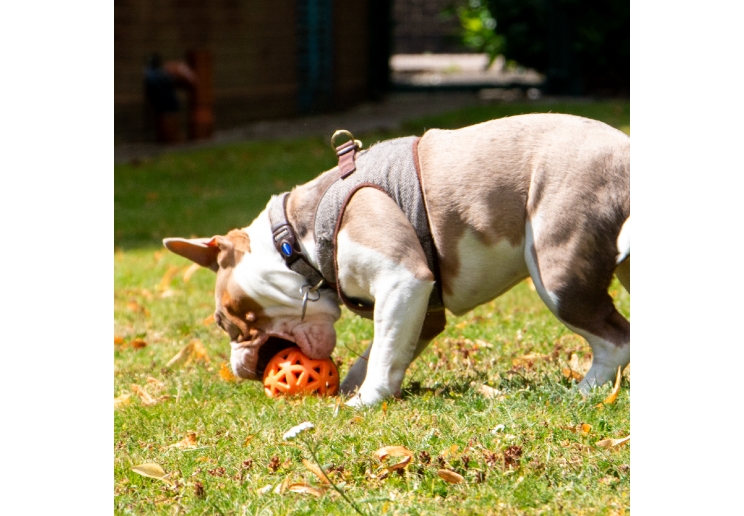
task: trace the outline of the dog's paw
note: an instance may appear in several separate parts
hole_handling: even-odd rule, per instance
[[[377,390],[365,390],[363,386],[356,395],[346,402],[346,405],[352,407],[357,408],[370,407],[378,404],[388,397],[389,395]]]

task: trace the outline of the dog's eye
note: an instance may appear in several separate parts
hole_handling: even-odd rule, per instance
[[[215,322],[224,332],[228,334],[229,338],[234,342],[240,342],[241,334],[239,328],[232,323],[228,318],[219,312],[215,312]]]

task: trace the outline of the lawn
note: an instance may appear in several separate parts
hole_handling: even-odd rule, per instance
[[[114,470],[114,506],[116,514],[352,514],[356,508],[366,514],[620,514],[630,510],[630,443],[605,448],[597,443],[630,435],[630,374],[626,369],[616,401],[605,403],[612,386],[598,390],[584,400],[575,390],[573,377],[586,371],[591,356],[589,346],[561,325],[543,305],[529,283],[525,281],[500,298],[459,318],[449,316],[447,328],[409,370],[402,398],[360,412],[344,407],[341,398],[268,399],[259,382],[236,382],[226,370],[230,344],[212,320],[214,274],[163,250],[159,241],[166,236],[209,236],[247,225],[264,207],[270,195],[285,191],[335,164],[327,136],[286,141],[251,142],[158,157],[115,167]],[[354,135],[367,145],[382,139],[421,133],[429,127],[457,127],[508,115],[537,111],[573,113],[598,119],[629,132],[629,104],[619,102],[490,105],[408,122],[397,132]],[[345,311],[337,325],[338,343],[334,356],[342,375],[372,338],[372,324]],[[397,464],[406,456],[378,459],[374,452],[385,446],[402,446],[413,456],[406,465]],[[630,297],[616,281],[610,289],[622,313],[630,317]],[[163,480],[140,475],[132,467],[156,463],[167,476]],[[283,434],[305,420],[316,426],[290,442],[282,439]],[[320,465],[343,496],[312,472]]]

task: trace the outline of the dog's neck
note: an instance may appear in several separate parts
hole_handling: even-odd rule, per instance
[[[294,188],[290,193],[287,200],[286,209],[287,220],[295,230],[305,253],[313,266],[318,267],[318,263],[315,242],[315,234],[314,229],[316,208],[322,196],[331,184],[338,179],[338,168],[335,167],[309,182]]]

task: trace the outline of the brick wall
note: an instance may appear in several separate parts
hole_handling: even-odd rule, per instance
[[[393,36],[394,40],[393,53],[398,54],[441,53],[458,53],[469,51],[456,42],[456,35],[459,24],[456,18],[446,19],[442,17],[442,12],[450,6],[461,4],[465,0],[394,0],[393,17],[394,21]]]
[[[297,113],[298,77],[296,62],[297,45],[296,28],[296,0],[157,0],[115,0],[114,38],[115,82],[114,97],[115,141],[150,141],[154,139],[154,127],[150,110],[145,100],[143,82],[146,60],[155,51],[165,60],[184,60],[188,49],[207,49],[212,52],[215,125],[218,130],[238,126],[254,120],[290,116]],[[348,1],[334,0],[334,90],[338,105],[345,105],[365,99],[368,93],[366,72],[367,42],[367,1]]]

